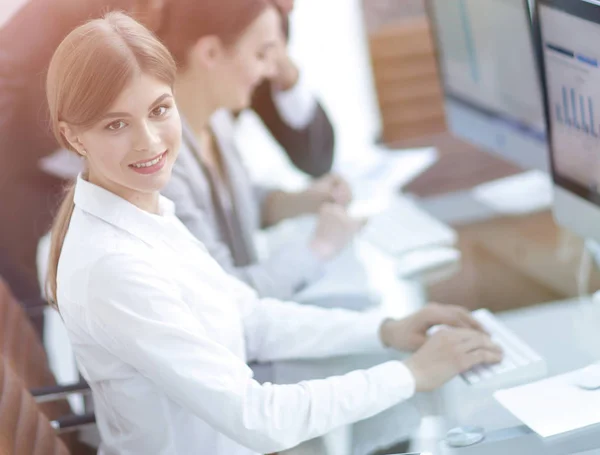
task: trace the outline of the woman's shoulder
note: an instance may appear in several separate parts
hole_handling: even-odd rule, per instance
[[[95,246],[82,251],[78,257],[68,254],[68,250],[61,254],[58,273],[59,289],[61,284],[68,283],[68,293],[62,295],[76,301],[87,301],[94,295],[104,295],[108,297],[117,290],[129,287],[141,282],[150,285],[163,277],[168,271],[160,262],[142,249],[137,251],[133,249],[118,250],[109,248],[102,248]]]
[[[61,264],[68,273],[75,273],[76,270],[89,269],[93,263],[101,260],[105,261],[109,258],[127,258],[150,261],[152,257],[152,252],[144,242],[130,233],[94,216],[82,211],[75,210],[66,236],[63,245],[60,260]]]
[[[145,243],[126,230],[94,215],[83,210],[79,210],[75,207],[64,244],[73,244],[84,251],[91,249],[110,252],[128,251],[132,249],[137,250],[144,250]]]

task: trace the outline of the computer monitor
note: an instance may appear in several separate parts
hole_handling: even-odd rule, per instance
[[[554,185],[554,211],[556,220],[562,225],[582,236],[600,241],[600,0],[538,0],[535,21],[540,41],[543,75],[545,82],[545,96],[548,115],[549,144]]]
[[[427,4],[436,43],[439,66],[442,78],[447,119],[450,130],[454,135],[492,152],[522,168],[549,171],[547,136],[538,59],[532,31],[529,0],[429,0]]]

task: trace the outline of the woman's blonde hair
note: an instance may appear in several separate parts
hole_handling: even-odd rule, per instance
[[[75,151],[61,132],[59,125],[63,121],[72,127],[85,129],[94,125],[116,100],[122,91],[136,75],[147,74],[173,87],[176,75],[176,65],[169,51],[150,31],[130,17],[120,12],[110,12],[100,19],[92,20],[72,31],[62,42],[53,55],[48,72],[46,86],[51,125],[58,141],[63,147]],[[46,283],[47,297],[52,304],[57,305],[57,275],[59,259],[74,208],[74,185],[67,190],[53,224],[51,234],[51,245]]]

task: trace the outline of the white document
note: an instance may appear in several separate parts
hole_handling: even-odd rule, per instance
[[[439,221],[419,207],[417,203],[406,197],[395,195],[389,202],[385,210],[370,216],[366,226],[359,235],[360,239],[368,242],[385,252],[398,257],[402,255],[419,249],[443,246],[451,246],[455,244],[457,239],[457,233],[450,227]],[[356,213],[354,206],[351,213]]]
[[[536,169],[527,172],[482,184],[471,190],[475,199],[491,208],[497,213],[505,215],[519,215],[537,212],[550,208],[552,201],[552,182],[549,175]]]
[[[581,389],[575,385],[575,379],[581,370],[577,370],[572,372],[522,386],[499,391],[494,394],[495,399],[526,425],[543,438],[561,435],[568,432],[585,428],[600,423],[600,390],[590,391]]]
[[[375,146],[370,150],[365,150],[363,155],[359,157],[353,162],[335,169],[350,182],[354,192],[355,203],[376,201],[388,198],[392,195],[396,194],[407,184],[436,162],[438,155],[436,148],[427,148],[400,150],[393,150],[383,149]]]

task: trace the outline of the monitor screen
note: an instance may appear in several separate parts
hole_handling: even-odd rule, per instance
[[[547,162],[547,147],[546,124],[537,55],[533,40],[529,4],[528,0],[430,0],[429,5],[437,43],[439,62],[447,104],[463,106],[485,119],[485,125],[467,117],[458,122],[449,118],[449,123],[453,132],[460,130],[459,136],[474,136],[474,141],[505,154],[503,149],[509,147],[514,150],[505,150],[519,160],[519,154],[534,153]],[[530,142],[514,141],[507,143],[513,135],[523,137]],[[455,110],[447,109],[448,117],[455,115]],[[483,130],[490,138],[482,137]]]
[[[540,2],[539,15],[544,59],[544,74],[546,81],[551,139],[551,148],[555,178],[560,185],[588,199],[596,200],[600,185],[600,6],[581,0],[571,0],[570,2],[549,1]],[[564,3],[581,4],[584,8],[567,12],[560,7]]]

